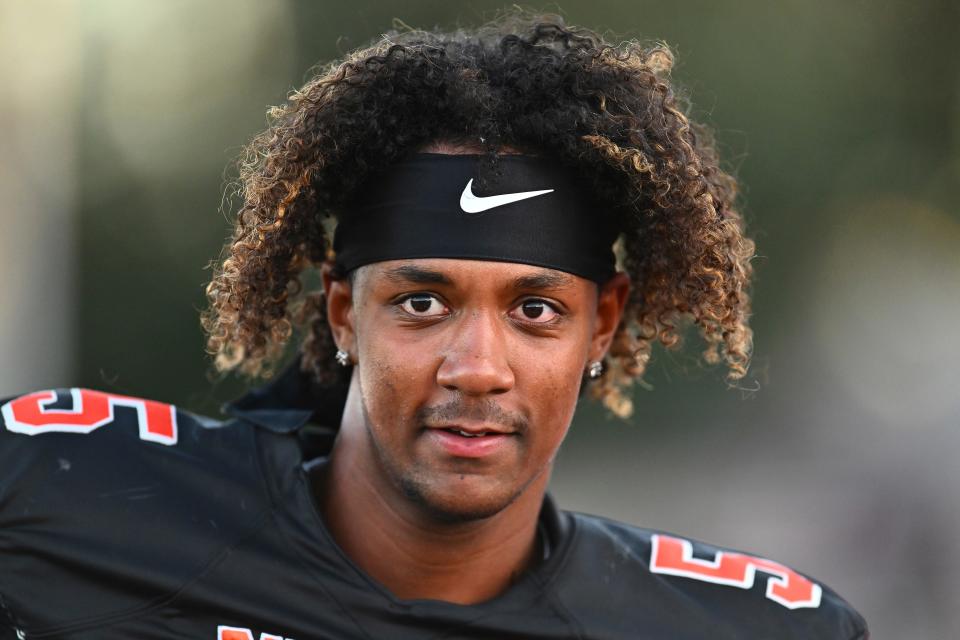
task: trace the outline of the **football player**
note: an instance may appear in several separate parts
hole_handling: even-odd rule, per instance
[[[84,640],[204,638],[220,640],[490,638],[862,640],[868,636],[863,619],[826,585],[773,560],[559,508],[547,493],[551,466],[584,392],[619,415],[630,415],[627,386],[642,374],[653,343],[676,344],[675,323],[690,317],[707,341],[706,361],[725,364],[731,381],[745,375],[751,347],[748,288],[754,248],[735,208],[735,180],[721,170],[709,136],[678,107],[667,75],[673,58],[665,47],[605,43],[599,34],[514,12],[477,29],[452,32],[397,31],[325,68],[271,112],[271,126],[251,142],[240,164],[244,199],[225,258],[208,288],[210,307],[203,320],[219,369],[268,375],[295,327],[306,334],[293,365],[226,408],[227,421],[211,420],[157,401],[81,389],[49,389],[3,400],[0,433],[0,637]],[[299,278],[308,268],[320,271],[322,290],[302,292]]]

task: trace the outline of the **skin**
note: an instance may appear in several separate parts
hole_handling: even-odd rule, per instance
[[[381,262],[359,268],[353,279],[333,279],[329,266],[322,272],[330,326],[338,346],[349,353],[354,367],[342,424],[328,464],[315,479],[315,489],[328,528],[339,546],[359,567],[400,599],[435,599],[464,604],[483,602],[503,592],[538,556],[537,520],[555,456],[568,430],[588,364],[604,357],[619,323],[629,292],[629,280],[620,273],[603,286],[565,272],[522,264],[474,260],[418,259]],[[481,457],[463,455],[458,443],[477,442],[445,431],[445,427],[500,434],[484,441],[496,443]]]

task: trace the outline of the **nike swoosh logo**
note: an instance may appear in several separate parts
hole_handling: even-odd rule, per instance
[[[511,193],[485,197],[479,197],[474,195],[472,191],[472,185],[473,179],[470,179],[462,193],[460,199],[460,206],[463,211],[467,213],[477,213],[508,204],[552,192],[553,189],[534,191]]]

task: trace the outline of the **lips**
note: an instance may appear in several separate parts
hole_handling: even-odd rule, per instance
[[[445,431],[466,437],[479,437],[489,435],[510,435],[510,432],[502,428],[482,425],[475,426],[453,425],[452,426],[434,427]]]
[[[494,455],[512,444],[515,440],[515,434],[493,426],[483,425],[455,425],[449,426],[428,427],[425,434],[430,441],[442,451],[454,457],[467,458],[480,458]]]

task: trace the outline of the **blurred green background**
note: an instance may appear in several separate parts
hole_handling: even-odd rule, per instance
[[[694,116],[714,126],[727,167],[744,183],[742,207],[758,246],[755,310],[756,356],[743,390],[727,390],[720,371],[698,366],[696,339],[680,353],[657,352],[648,374],[652,391],[637,389],[631,423],[609,419],[595,407],[583,406],[559,460],[552,487],[563,505],[770,556],[824,580],[866,614],[877,638],[956,638],[960,584],[960,477],[955,460],[960,449],[960,81],[960,4],[955,1],[629,2],[575,0],[531,7],[565,15],[566,21],[604,31],[611,39],[665,40],[678,55],[674,78],[692,102]],[[330,2],[233,0],[216,2],[93,0],[0,4],[0,300],[1,396],[34,388],[80,385],[157,398],[208,414],[244,388],[238,380],[211,382],[198,321],[210,261],[218,256],[234,208],[223,192],[240,146],[266,125],[265,110],[307,79],[309,68],[367,43],[398,19],[417,27],[475,24],[503,5],[493,2]]]

